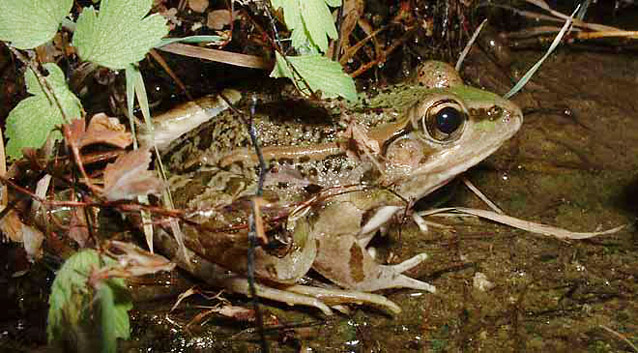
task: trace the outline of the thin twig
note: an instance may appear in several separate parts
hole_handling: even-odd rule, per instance
[[[249,240],[248,255],[248,277],[249,287],[253,308],[255,312],[256,322],[259,332],[262,351],[266,353],[270,350],[266,340],[262,313],[260,307],[258,298],[256,294],[255,281],[255,249],[258,245],[258,222],[257,218],[262,216],[254,209],[260,207],[259,200],[263,194],[263,190],[266,168],[265,162],[258,139],[254,123],[255,108],[257,103],[257,98],[253,95],[248,122],[249,132],[252,143],[259,160],[259,177],[258,188],[256,192],[256,196],[253,200],[253,211],[249,217],[250,229],[248,236]]]
[[[154,60],[163,68],[165,72],[169,75],[190,101],[194,100],[190,94],[188,90],[184,84],[180,79],[173,71],[168,64],[160,54],[154,49],[150,49],[149,53]]]
[[[45,94],[48,100],[52,103],[56,105],[60,112],[63,119],[67,124],[71,124],[71,120],[66,116],[65,112],[60,103],[52,88],[44,77],[40,72],[37,66],[30,60],[25,57],[20,51],[13,47],[9,45],[8,47],[17,58],[24,64],[30,68],[38,80],[42,90]]]
[[[638,352],[638,347],[632,343],[629,339],[620,333],[604,325],[599,325],[599,327],[600,327],[614,335],[619,338],[626,343],[636,352]]]
[[[83,165],[82,160],[80,153],[79,148],[71,136],[71,132],[70,128],[68,124],[64,124],[62,127],[63,134],[68,146],[70,147],[76,165],[80,171],[84,180],[84,184],[92,191],[97,195],[101,195],[102,189],[94,185],[86,172]]]

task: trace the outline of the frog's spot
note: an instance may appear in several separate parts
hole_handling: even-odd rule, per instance
[[[351,278],[357,283],[364,281],[363,261],[363,257],[362,250],[355,241],[350,248],[350,259],[349,263],[350,273]]]
[[[275,266],[271,264],[267,266],[266,267],[265,269],[269,276],[273,278],[277,278],[277,271]]]
[[[307,192],[311,194],[315,194],[320,192],[322,190],[322,186],[315,184],[309,184],[303,189]]]

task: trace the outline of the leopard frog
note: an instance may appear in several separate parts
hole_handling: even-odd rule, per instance
[[[359,293],[355,302],[365,302],[366,292],[395,287],[405,287],[435,292],[434,286],[401,274],[426,259],[423,253],[396,265],[380,265],[365,248],[380,228],[388,225],[414,201],[427,195],[494,152],[520,128],[523,114],[516,105],[492,93],[465,85],[453,68],[441,62],[427,62],[420,68],[416,84],[395,86],[352,105],[336,102],[319,104],[300,99],[257,103],[253,121],[266,165],[261,216],[269,242],[255,249],[255,273],[261,282],[285,292],[294,292],[299,296],[315,296],[327,303],[335,303],[330,299]],[[198,256],[240,275],[246,273],[248,218],[253,214],[249,200],[257,191],[259,179],[258,161],[245,122],[249,115],[233,110],[227,110],[172,144],[164,159],[171,171],[170,184],[176,207],[190,211],[191,223],[182,225],[186,246]],[[296,284],[312,268],[342,289],[325,290]],[[270,296],[290,303],[306,303],[276,294]],[[248,112],[247,96],[236,105]],[[226,92],[234,100],[239,99],[237,92]],[[398,307],[387,304],[388,310],[398,312]],[[172,116],[189,114],[171,112]]]

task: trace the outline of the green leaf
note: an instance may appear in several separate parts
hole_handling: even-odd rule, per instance
[[[116,261],[110,258],[102,257],[94,250],[89,249],[77,253],[67,260],[57,274],[52,286],[49,302],[49,308],[47,332],[49,342],[71,342],[73,338],[82,337],[89,340],[98,338],[103,352],[115,352],[117,338],[129,339],[130,334],[128,311],[133,307],[124,280],[111,278],[98,282],[96,292],[88,284],[88,277],[92,270],[96,270],[104,266],[114,265]]]
[[[12,158],[19,158],[22,154],[22,149],[26,147],[39,148],[44,144],[49,134],[56,140],[62,137],[60,133],[52,130],[58,125],[65,123],[64,117],[55,103],[42,88],[35,74],[30,69],[24,74],[28,92],[33,95],[24,99],[10,112],[6,122],[6,135],[9,140],[7,146],[7,155]],[[42,65],[50,73],[45,78],[58,100],[66,117],[69,121],[82,117],[82,107],[80,101],[67,87],[62,70],[56,65],[52,63]]]
[[[128,297],[124,281],[121,279],[110,279],[98,285],[96,306],[100,323],[100,332],[102,352],[117,352],[117,338],[128,339],[130,336],[130,326],[128,312],[133,306]]]
[[[328,47],[328,40],[326,36],[336,40],[338,34],[328,5],[335,7],[341,5],[341,0],[272,0],[271,2],[274,8],[283,8],[285,25],[292,31],[292,44],[295,49],[300,49],[304,47],[309,43],[317,47],[320,51],[325,52]]]
[[[63,339],[67,330],[72,330],[79,327],[83,319],[83,315],[90,303],[90,293],[87,286],[87,280],[89,272],[92,267],[98,268],[100,264],[99,256],[97,252],[93,250],[86,250],[77,253],[68,259],[57,273],[51,289],[51,294],[49,298],[49,308],[47,330],[47,334],[49,342],[55,341]]]
[[[282,77],[291,78],[300,91],[305,94],[309,94],[306,85],[302,80],[303,78],[312,91],[321,91],[324,98],[332,98],[340,96],[354,102],[357,98],[356,88],[352,78],[343,72],[341,67],[338,63],[320,55],[296,56],[288,56],[285,58],[276,52],[276,64],[270,76],[275,78]],[[296,75],[294,71],[288,66],[287,60],[295,69],[299,75]]]
[[[341,6],[342,2],[341,0],[325,0],[326,4],[331,7],[337,7]]]
[[[324,0],[303,0],[301,3],[301,16],[312,42],[316,44],[323,53],[328,49],[328,41],[326,37],[327,36],[335,40],[338,36],[337,31],[332,16],[328,7]]]
[[[34,48],[50,40],[55,35],[62,20],[69,12],[73,4],[73,0],[0,0],[0,40],[11,42],[13,46],[19,49],[29,49]]]
[[[112,69],[123,69],[128,65],[142,60],[148,51],[160,43],[161,38],[167,35],[168,31],[165,19],[158,14],[143,17],[149,12],[153,0],[101,0],[99,15],[93,7],[85,8],[78,18],[76,31],[73,38],[73,44],[78,50],[79,56],[84,60],[91,61]]]
[[[158,48],[169,44],[176,43],[206,43],[215,45],[219,44],[223,42],[222,37],[214,35],[197,35],[193,36],[189,36],[180,38],[165,38],[160,41],[159,44],[154,47]]]

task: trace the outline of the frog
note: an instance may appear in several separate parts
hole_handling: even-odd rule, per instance
[[[409,212],[414,202],[434,191],[492,154],[518,131],[523,121],[522,112],[514,103],[488,91],[466,85],[454,68],[443,62],[429,61],[422,64],[412,82],[387,87],[352,104],[336,101],[317,103],[302,99],[254,102],[232,90],[221,94],[231,98],[215,99],[228,106],[234,101],[243,111],[256,110],[250,115],[235,108],[226,110],[171,144],[163,156],[170,173],[169,181],[176,208],[188,210],[188,221],[182,224],[183,241],[190,255],[181,257],[181,266],[206,277],[217,272],[216,282],[232,291],[248,294],[247,265],[249,219],[255,215],[262,224],[262,243],[254,249],[254,274],[257,280],[257,295],[291,304],[311,305],[330,315],[330,306],[351,302],[375,305],[396,314],[401,309],[381,295],[370,293],[389,288],[408,288],[435,293],[436,286],[403,274],[428,259],[424,252],[395,265],[382,265],[369,252],[368,245],[375,235]],[[161,116],[159,120],[192,114],[192,108],[210,105],[201,100]],[[300,284],[311,269],[332,283],[329,287]],[[250,118],[259,141],[260,153],[256,153],[246,122]],[[257,204],[254,197],[258,192],[262,193]]]

